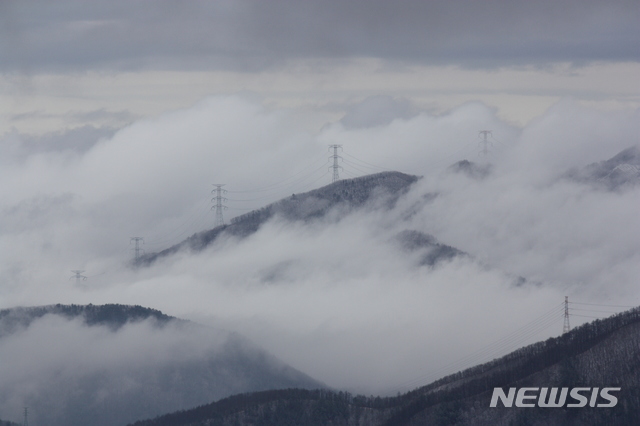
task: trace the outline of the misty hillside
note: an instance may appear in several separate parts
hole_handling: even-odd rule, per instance
[[[569,171],[566,177],[582,182],[605,188],[609,190],[616,190],[635,185],[640,184],[640,149],[637,145],[624,150],[607,160],[590,164],[581,169]]]
[[[284,425],[385,426],[408,425],[463,425],[474,426],[515,425],[636,425],[640,414],[640,307],[624,313],[583,325],[561,336],[521,348],[503,357],[441,379],[431,384],[400,396],[387,398],[355,396],[343,392],[294,390],[272,391],[238,395],[191,410],[162,416],[156,419],[135,423],[135,426],[171,426]],[[548,409],[489,408],[493,387],[577,387],[621,387],[618,404],[614,408]]]
[[[459,256],[466,256],[466,253],[454,247],[438,242],[434,236],[415,230],[406,230],[397,234],[396,238],[407,252],[421,252],[420,264],[431,266],[442,260],[449,260]]]
[[[240,392],[287,388],[320,388],[322,384],[285,364],[239,335],[167,316],[159,311],[138,306],[110,305],[54,305],[38,307],[0,310],[0,412],[3,418],[19,419],[23,407],[28,406],[30,423],[57,426],[114,426],[174,410],[188,408]]]
[[[275,216],[279,216],[289,221],[306,221],[324,217],[331,209],[339,207],[343,209],[345,213],[350,210],[367,204],[379,201],[391,208],[400,196],[408,191],[410,186],[417,181],[418,177],[397,172],[383,172],[358,178],[341,180],[317,189],[304,193],[296,194],[256,210],[234,218],[229,225],[220,226],[210,230],[194,234],[182,242],[162,251],[141,256],[139,264],[148,265],[160,257],[170,255],[184,248],[196,251],[201,250],[213,242],[223,233],[238,237],[245,237],[257,231],[259,227]]]
[[[86,305],[66,305],[56,304],[56,305],[32,307],[21,307],[0,310],[0,338],[7,336],[27,328],[35,321],[47,315],[57,315],[70,320],[79,319],[88,326],[105,326],[115,331],[127,324],[147,320],[153,320],[160,326],[170,321],[181,321],[176,318],[168,316],[157,310],[136,306],[110,304],[97,306],[92,304]]]
[[[483,179],[490,175],[492,169],[490,164],[479,164],[465,159],[457,162],[452,165],[448,168],[449,171],[455,173],[460,173],[464,174],[469,177],[475,179]]]

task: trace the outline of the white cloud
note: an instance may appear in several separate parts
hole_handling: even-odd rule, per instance
[[[495,110],[480,103],[466,104],[439,116],[422,113],[375,127],[350,129],[334,123],[314,135],[303,129],[304,113],[265,108],[248,99],[217,96],[189,108],[134,123],[80,155],[43,152],[9,165],[0,172],[2,229],[0,235],[3,306],[55,303],[135,303],[240,331],[286,361],[330,385],[366,392],[386,391],[419,376],[426,380],[439,371],[438,367],[508,333],[559,304],[565,294],[587,301],[596,296],[627,305],[638,298],[634,280],[638,275],[637,188],[614,194],[556,178],[568,168],[607,158],[633,143],[638,131],[637,111],[601,112],[569,102],[561,102],[522,130],[500,121]],[[211,183],[226,183],[229,190],[265,188],[264,192],[228,193],[230,207],[257,207],[274,198],[329,183],[327,144],[343,144],[345,173],[377,172],[379,166],[426,176],[392,211],[366,210],[344,218],[306,225],[274,221],[244,241],[222,240],[200,254],[182,254],[137,271],[126,269],[130,235],[144,236],[149,251],[165,247],[214,222],[209,206]],[[403,253],[392,237],[407,228],[434,234],[442,242],[467,251],[472,257],[430,268],[416,266],[416,257]],[[479,162],[477,131],[493,129],[492,174],[482,182],[444,172],[447,166],[464,158]],[[89,279],[79,287],[67,279],[74,268],[86,269]],[[528,337],[527,342],[561,332],[560,324]],[[519,274],[535,282],[519,287],[512,284]],[[423,194],[437,191],[434,200],[425,203]]]

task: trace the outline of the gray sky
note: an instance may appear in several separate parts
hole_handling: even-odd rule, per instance
[[[569,296],[576,300],[638,305],[638,188],[612,193],[559,179],[567,170],[605,159],[638,142],[640,117],[639,6],[636,1],[466,1],[395,2],[297,1],[155,2],[107,1],[1,1],[0,12],[0,307],[54,303],[134,303],[239,331],[293,365],[330,385],[367,393],[409,388],[409,381],[434,379],[439,367],[536,318]],[[131,255],[129,237],[143,235],[147,252],[161,249],[213,224],[210,200],[211,183],[225,183],[230,191],[226,219],[280,198],[328,183],[327,144],[344,146],[344,178],[389,168],[426,177],[393,212],[367,211],[309,228],[273,222],[247,241],[224,240],[200,255],[175,257],[138,272],[122,267]],[[417,267],[414,259],[399,252],[392,235],[406,229],[423,231],[474,256],[433,270]],[[444,173],[448,165],[464,158],[478,162],[478,130],[493,129],[492,176],[480,182]],[[528,337],[530,342],[560,333],[562,324]],[[85,269],[88,280],[78,285],[69,279],[72,269]],[[513,287],[513,278],[521,274],[537,285]],[[424,205],[424,195],[436,191],[442,196]]]
[[[608,108],[638,107],[638,76],[640,6],[634,1],[349,1],[153,1],[4,1],[0,5],[0,72],[0,131],[15,128],[28,133],[44,133],[84,124],[121,126],[128,115],[144,116],[188,106],[211,94],[252,93],[271,105],[313,109],[321,114],[312,126],[340,117],[351,103],[376,95],[404,96],[422,109],[441,112],[471,100],[480,100],[499,109],[502,117],[522,126],[563,97],[572,97]],[[102,117],[89,117],[99,110]]]
[[[169,69],[195,70],[228,69],[241,72],[250,72],[283,65],[290,60],[314,58],[332,60],[371,57],[412,65],[419,64],[456,65],[494,69],[501,66],[532,65],[543,67],[554,62],[590,63],[596,61],[619,62],[637,61],[640,57],[638,48],[640,8],[636,1],[482,1],[321,1],[192,1],[188,2],[160,1],[153,2],[116,0],[90,2],[75,1],[51,2],[45,1],[3,2],[3,69],[9,71],[59,71]]]

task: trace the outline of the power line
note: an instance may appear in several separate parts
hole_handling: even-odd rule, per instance
[[[276,189],[280,193],[274,193],[271,195],[261,197],[249,198],[230,198],[229,201],[236,202],[254,202],[264,200],[269,200],[276,201],[281,198],[285,197],[284,193],[286,190],[289,194],[299,192],[311,186],[329,174],[328,170],[319,176],[318,172],[325,169],[326,164],[326,163],[300,179],[286,187],[286,189],[283,187]],[[228,191],[231,193],[235,193],[237,191]]]
[[[302,187],[298,188],[298,191],[303,190],[305,190],[309,188],[319,181],[325,178],[329,173],[328,171],[321,176],[315,180],[309,183]]]
[[[180,237],[195,228],[192,226],[197,222],[200,224],[210,213],[210,209],[204,206],[210,202],[207,198],[202,198],[198,204],[193,207],[189,215],[184,219],[181,222],[178,226],[174,227],[167,231],[154,235],[154,238],[150,241],[145,241],[145,245],[152,246],[174,241],[180,238]],[[176,235],[173,235],[177,232],[180,232]]]
[[[389,169],[372,164],[358,158],[346,152],[343,152],[343,154],[361,163],[362,163],[370,168],[376,169],[384,171],[388,171],[391,169]]]
[[[606,311],[590,309],[571,308],[570,307],[570,311],[578,311],[593,312],[604,313],[615,314],[620,312],[618,311]]]
[[[590,313],[601,314],[609,314],[609,316],[620,313],[620,311],[602,310],[596,309],[582,308],[578,308],[572,307],[568,308],[571,313],[570,315],[575,317],[588,318],[601,319],[606,317],[601,315],[597,316],[572,313],[575,311]],[[566,302],[572,305],[587,306],[619,308],[635,308],[634,306],[626,305],[618,305],[602,304],[590,303],[570,302]]]
[[[145,240],[145,245],[151,245],[155,246],[174,242],[187,233],[194,231],[194,224],[204,224],[203,220],[210,209],[200,211],[198,205],[198,209],[191,213],[185,221],[172,230],[161,234],[150,243]],[[227,198],[220,194],[222,208],[218,211],[217,193],[217,185],[213,192],[216,196],[210,201],[215,203],[211,210],[217,210],[216,212],[226,210],[230,210],[246,212],[253,209],[250,208],[229,207],[223,204],[226,201],[236,202],[240,203],[253,202],[264,200],[270,200],[274,201],[285,196],[281,194],[275,194],[264,196],[255,197]],[[325,170],[326,162],[325,158],[325,163],[289,186],[288,191],[298,192],[298,189],[302,186],[307,187],[315,183],[326,176],[327,172],[323,173],[318,179],[318,172]],[[233,191],[222,189],[220,193],[241,193],[249,195],[252,191]],[[257,190],[254,192],[283,191],[283,189],[275,187],[270,190],[265,189]],[[216,213],[216,220],[219,221],[219,217]],[[301,170],[298,174],[302,173],[306,170]],[[216,226],[221,223],[217,221]],[[225,222],[223,217],[222,223]]]
[[[608,307],[630,308],[634,308],[637,306],[625,305],[621,305],[601,304],[589,303],[573,302],[569,302],[570,304],[581,305],[597,306]]]
[[[348,170],[343,170],[343,174],[345,174],[351,178],[355,178],[359,177],[359,176],[349,172]]]
[[[364,174],[370,174],[371,172],[364,170],[361,167],[360,169],[361,166],[348,160],[343,160],[344,165],[345,164],[348,164],[350,168],[352,168]]]
[[[575,314],[570,314],[575,317],[591,318],[600,319],[604,318],[606,317],[598,316],[600,317],[594,316],[583,315]]]
[[[326,158],[325,161],[322,165],[293,182],[283,185],[276,185],[271,189],[257,190],[253,191],[247,190],[240,191],[228,190],[229,194],[244,194],[256,192],[273,192],[269,195],[256,197],[246,196],[246,195],[241,198],[229,198],[229,201],[236,202],[252,202],[266,200],[270,200],[275,201],[284,196],[285,191],[291,193],[299,192],[302,186],[307,188],[309,179],[314,179],[312,183],[316,182],[320,179],[316,178],[321,170],[325,170],[327,163]],[[321,177],[326,176],[326,171]]]
[[[291,180],[298,176],[306,171],[315,164],[317,164],[320,157],[317,157],[314,161],[309,163],[300,170],[292,175],[274,183],[253,189],[247,190],[229,190],[228,193],[244,193],[267,192],[277,190],[286,182]],[[323,161],[322,165],[309,174],[312,174],[319,170],[324,168],[327,163],[327,159],[322,156]],[[301,179],[305,179],[309,176],[307,175]],[[284,186],[292,185],[289,183]]]
[[[510,333],[495,341],[470,353],[465,356],[438,368],[434,371],[421,377],[408,381],[397,386],[391,390],[398,391],[425,385],[445,376],[486,362],[504,355],[520,347],[532,337],[557,324],[562,316],[562,308],[563,304],[558,304],[541,315]]]
[[[561,315],[555,315],[551,317],[535,320],[518,333],[506,336],[456,361],[445,365],[428,375],[405,384],[397,389],[403,389],[425,385],[445,376],[492,360],[511,352],[520,347],[530,338],[537,335],[552,326],[556,325]]]
[[[364,169],[376,170],[388,170],[360,159],[348,153],[344,153],[355,161],[344,160],[338,153],[338,147],[342,152],[342,145],[330,145],[329,150],[333,150],[333,154],[328,158],[333,160],[333,165],[329,165],[329,172],[318,174],[322,169],[326,170],[327,160],[325,159],[324,164],[310,171],[309,170],[313,163],[309,163],[307,167],[303,168],[293,175],[274,183],[251,190],[229,190],[221,188],[226,184],[213,184],[215,188],[211,192],[216,195],[210,200],[215,204],[210,208],[215,211],[215,226],[224,225],[223,211],[230,209],[236,211],[250,211],[250,208],[232,207],[225,205],[226,201],[237,203],[249,203],[263,201],[276,201],[280,198],[285,197],[284,192],[295,193],[307,190],[332,172],[332,183],[340,179],[339,173],[340,169],[349,176],[354,178],[361,174],[368,174],[372,172]],[[174,242],[182,236],[193,230],[193,225],[202,221],[205,216],[204,210],[199,216],[196,210],[178,226],[170,231],[162,233],[150,242],[145,244],[154,246]],[[226,198],[222,195],[227,193],[236,194],[244,194],[237,197]],[[350,170],[345,170],[338,162],[348,162]],[[259,193],[265,194],[260,196],[251,196]],[[139,249],[137,258],[143,250]]]

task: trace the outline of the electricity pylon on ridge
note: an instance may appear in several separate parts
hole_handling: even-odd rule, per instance
[[[24,421],[23,426],[28,426],[28,407],[24,407]]]
[[[215,199],[215,205],[211,207],[211,211],[215,209],[216,213],[215,220],[215,227],[219,226],[224,225],[223,210],[226,210],[227,208],[223,203],[223,201],[227,201],[227,199],[221,195],[228,192],[221,187],[226,184],[213,184],[216,188],[211,191],[211,192],[216,194],[216,196],[210,200],[214,202]]]
[[[479,131],[478,137],[483,136],[483,139],[478,143],[481,147],[480,152],[482,155],[487,156],[489,153],[489,145],[493,146],[493,142],[492,142],[488,140],[488,136],[492,136],[492,131],[490,130],[483,130]]]
[[[564,334],[570,331],[569,312],[569,307],[568,296],[565,296],[564,309],[564,317],[563,334]]]
[[[339,145],[335,144],[333,145],[329,145],[329,150],[333,149],[333,155],[328,158],[333,158],[333,165],[328,167],[330,168],[328,169],[333,169],[333,172],[332,183],[337,181],[340,180],[339,175],[339,169],[342,169],[342,167],[338,165],[338,159],[342,159],[342,157],[338,155],[338,148],[342,150],[342,145]]]
[[[131,237],[130,239],[130,244],[132,243],[131,242],[135,242],[135,246],[132,250],[134,251],[134,258],[137,262],[141,256],[141,254],[143,254],[146,252],[140,247],[140,243],[141,241],[144,245],[144,238],[142,237]]]
[[[82,270],[70,270],[75,274],[68,279],[70,280],[75,278],[76,282],[76,284],[79,284],[81,280],[82,281],[86,281],[87,279],[87,277],[81,274],[86,271]]]

